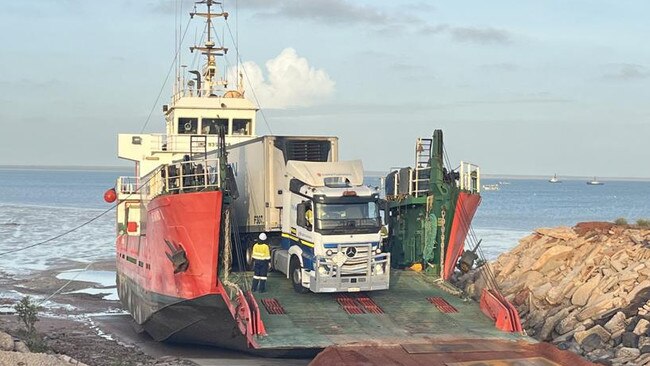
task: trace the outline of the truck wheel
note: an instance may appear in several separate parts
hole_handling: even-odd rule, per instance
[[[290,263],[290,269],[289,271],[294,290],[295,291],[302,294],[307,293],[309,290],[302,285],[302,268],[300,264],[299,260],[296,256],[292,256]]]
[[[245,258],[245,262],[246,268],[247,270],[251,270],[253,267],[252,248],[252,246],[251,245],[247,245],[246,249]]]

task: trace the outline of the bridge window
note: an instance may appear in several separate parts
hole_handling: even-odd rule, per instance
[[[251,135],[251,119],[233,119],[232,132],[233,135]]]
[[[181,134],[197,134],[198,128],[198,118],[179,118],[178,121],[178,133]]]
[[[219,128],[224,127],[227,135],[228,119],[216,118],[202,118],[202,134],[218,134]]]

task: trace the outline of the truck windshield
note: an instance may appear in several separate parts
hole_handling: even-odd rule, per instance
[[[323,233],[335,234],[360,233],[374,233],[379,231],[381,224],[379,213],[379,208],[376,202],[359,202],[357,203],[316,203],[315,208],[316,219],[315,224],[316,231]]]

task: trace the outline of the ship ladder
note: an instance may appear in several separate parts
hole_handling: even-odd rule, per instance
[[[416,140],[415,155],[415,166],[413,172],[412,182],[413,196],[419,196],[427,193],[429,189],[430,177],[429,177],[432,142],[432,138],[419,138]]]
[[[207,135],[192,135],[190,138],[190,155],[192,159],[203,160],[207,160],[208,155],[207,152]]]

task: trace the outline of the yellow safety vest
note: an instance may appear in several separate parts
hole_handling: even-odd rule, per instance
[[[271,259],[270,254],[270,248],[268,244],[264,243],[255,243],[253,247],[252,254],[252,258],[255,260],[269,260]]]

